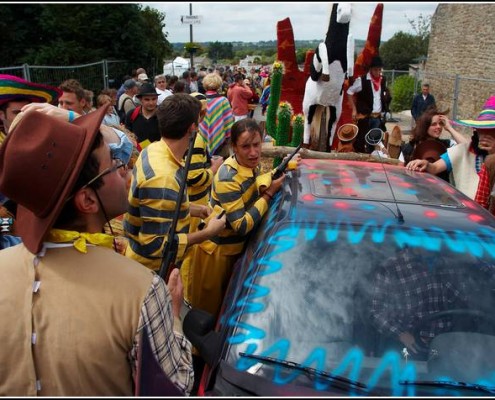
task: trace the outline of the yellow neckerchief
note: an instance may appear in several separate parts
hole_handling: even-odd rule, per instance
[[[52,229],[47,233],[46,241],[57,243],[62,243],[73,242],[74,247],[80,252],[87,253],[87,242],[88,242],[94,245],[112,248],[114,237],[110,235],[102,233],[93,233],[81,232],[58,229]]]
[[[0,146],[3,143],[6,138],[6,134],[4,132],[0,131]]]

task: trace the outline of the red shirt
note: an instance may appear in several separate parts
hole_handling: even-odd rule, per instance
[[[479,204],[486,209],[488,209],[488,201],[490,194],[489,180],[488,173],[484,164],[483,164],[479,173],[479,181],[477,190],[474,201]]]

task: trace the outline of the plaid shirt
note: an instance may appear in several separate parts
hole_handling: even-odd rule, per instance
[[[414,254],[414,250],[404,249],[400,254],[387,260],[375,277],[371,312],[373,322],[379,332],[389,335],[396,336],[403,332],[410,332],[417,325],[420,320],[430,314],[457,307],[448,305],[460,300],[464,302],[463,290],[459,291],[453,282],[457,282],[456,276],[456,269],[446,267],[444,263],[436,257],[435,261]],[[434,337],[440,332],[449,330],[452,324],[450,318],[438,318],[425,325],[419,334],[423,337]]]
[[[150,341],[152,351],[165,373],[175,385],[188,395],[192,389],[194,376],[192,361],[192,347],[190,343],[183,334],[181,322],[176,318],[172,318],[172,303],[171,296],[163,280],[157,275],[155,275],[149,292],[145,299],[141,310],[141,314],[138,331],[134,339],[134,344],[129,355],[133,369],[133,374],[136,374],[138,347],[141,332],[145,324],[151,336]]]
[[[479,181],[477,190],[474,201],[479,204],[486,209],[488,209],[488,202],[490,194],[490,188],[488,172],[484,164],[483,164],[479,173]]]

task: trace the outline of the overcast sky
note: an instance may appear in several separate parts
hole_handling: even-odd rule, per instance
[[[145,2],[141,4],[156,8],[165,14],[165,30],[168,34],[167,40],[172,43],[190,41],[190,24],[181,24],[181,16],[190,14],[189,5],[192,4],[192,15],[201,17],[201,24],[193,24],[193,41],[202,42],[214,41],[225,42],[237,41],[250,42],[276,40],[276,23],[288,17],[292,24],[295,40],[325,40],[332,2],[171,2],[164,3],[156,2]],[[399,31],[415,34],[408,20],[416,20],[420,14],[424,16],[432,16],[439,2],[384,2],[381,40],[386,41]],[[365,2],[363,3],[352,3],[353,13],[350,29],[355,39],[366,39],[370,20],[378,2]]]

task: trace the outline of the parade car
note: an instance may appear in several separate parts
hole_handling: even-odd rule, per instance
[[[214,321],[207,313],[194,309],[184,318],[184,331],[206,362],[197,395],[233,396],[494,396],[495,389],[495,217],[443,180],[429,174],[410,171],[400,166],[376,162],[337,160],[303,159],[298,169],[287,173],[283,188],[277,194],[260,226],[249,239],[246,249],[236,266],[218,320]]]

